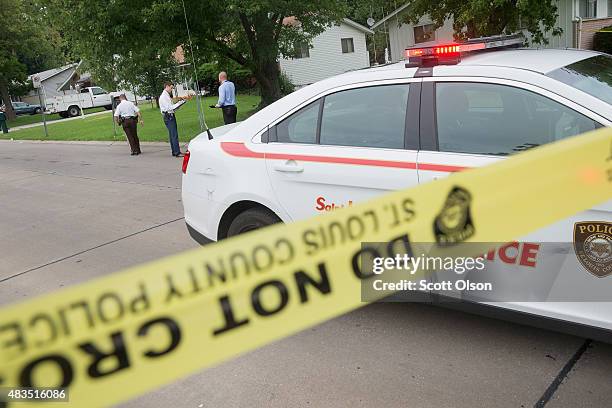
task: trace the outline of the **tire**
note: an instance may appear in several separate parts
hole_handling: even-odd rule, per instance
[[[62,111],[63,112],[59,112],[58,115],[62,118],[68,118],[68,112]]]
[[[42,110],[41,108],[37,108],[35,109],[33,114],[39,114],[43,111]]]
[[[227,234],[227,238],[245,233],[265,227],[274,224],[282,222],[277,216],[270,211],[259,208],[253,208],[245,211],[236,216],[229,226]]]
[[[112,110],[112,105],[108,105],[104,106],[105,109],[108,110]]]
[[[80,110],[78,106],[73,105],[68,108],[68,116],[73,117],[79,116],[80,114]]]

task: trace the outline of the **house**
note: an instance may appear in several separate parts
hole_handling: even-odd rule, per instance
[[[592,48],[594,33],[601,28],[612,25],[612,0],[551,0],[556,4],[558,9],[557,26],[562,28],[563,33],[559,36],[548,35],[549,44],[543,47],[558,48],[579,48],[588,49]],[[447,20],[442,27],[435,29],[430,18],[424,15],[417,24],[406,23],[409,3],[406,3],[374,24],[371,28],[376,31],[381,30],[388,32],[388,42],[387,46],[391,63],[403,60],[404,49],[420,44],[426,45],[430,42],[453,42],[453,34],[452,19]],[[529,40],[529,33],[524,33]]]
[[[573,23],[573,31],[575,39],[575,44],[577,48],[590,49],[593,45],[593,38],[596,31],[604,27],[612,26],[612,0],[577,0],[575,1],[569,0],[568,3],[572,3],[574,7],[574,15],[578,16]]]
[[[446,20],[443,26],[437,29],[435,27],[429,16],[423,16],[416,24],[406,23],[409,3],[406,3],[395,10],[377,22],[372,27],[372,31],[383,30],[388,33],[387,58],[390,62],[396,62],[404,59],[404,50],[415,45],[437,42],[449,42],[453,40],[453,33],[452,20]]]
[[[339,25],[331,26],[312,40],[311,45],[305,44],[296,44],[294,55],[280,58],[279,62],[281,70],[295,86],[301,87],[347,71],[369,67],[369,56],[366,45],[366,34],[373,34],[373,31],[349,19],[345,18]],[[297,24],[294,19],[286,19],[283,24]]]
[[[71,64],[30,75],[28,79],[33,80],[36,76],[41,84],[40,89],[43,99],[49,98],[75,92],[73,90],[76,84],[84,81],[82,86],[91,86],[87,81],[89,77],[86,74],[82,79],[77,72],[80,62]],[[19,98],[24,102],[32,104],[39,104],[38,88]]]

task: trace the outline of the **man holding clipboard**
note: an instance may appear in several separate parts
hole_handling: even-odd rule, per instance
[[[169,133],[169,139],[172,151],[172,155],[175,157],[180,157],[185,156],[180,152],[177,123],[175,115],[175,111],[179,109],[187,100],[191,99],[192,96],[178,97],[178,102],[173,103],[172,90],[174,87],[172,83],[166,82],[164,85],[164,90],[159,98],[159,104],[160,110],[163,116],[163,119]]]

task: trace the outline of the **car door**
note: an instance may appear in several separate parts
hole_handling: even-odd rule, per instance
[[[276,198],[293,220],[345,207],[376,196],[386,191],[401,189],[418,183],[416,170],[418,106],[420,94],[420,80],[408,81],[404,80],[362,84],[333,90],[321,97],[308,101],[270,126],[266,157],[267,170]]]
[[[97,87],[92,87],[91,89],[93,106],[96,107],[110,105],[111,103],[110,96],[104,89]]]
[[[20,115],[26,113],[25,110],[25,103],[20,102],[17,102],[13,103],[13,110],[14,110],[16,115]]]
[[[610,124],[603,118],[561,96],[527,84],[513,81],[469,78],[429,78],[423,84],[422,98],[421,137],[422,150],[418,153],[418,172],[420,184],[464,169],[490,164],[511,155],[564,138],[574,136]],[[518,238],[518,242],[505,245],[501,243],[497,250],[488,256],[487,271],[496,271],[494,285],[500,288],[497,299],[512,303],[512,307],[535,312],[543,311],[558,318],[600,313],[599,320],[605,320],[604,313],[610,313],[612,304],[585,312],[589,307],[584,297],[590,295],[594,299],[605,299],[612,289],[612,276],[602,279],[591,274],[579,265],[575,255],[571,251],[575,223],[585,221],[612,222],[610,202],[577,214],[526,236]],[[551,308],[552,303],[521,303],[530,300],[565,299],[578,293],[583,294],[582,302],[562,302]],[[520,262],[526,250],[533,252],[533,262]],[[522,294],[515,297],[507,288],[521,288]],[[552,273],[551,277],[543,286],[542,273]],[[435,275],[437,280],[449,278],[448,272]],[[464,292],[453,295],[471,299]],[[470,276],[469,280],[478,280],[478,277]],[[565,253],[562,258],[554,254]]]

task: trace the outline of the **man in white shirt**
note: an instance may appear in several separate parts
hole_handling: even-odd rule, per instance
[[[169,139],[173,157],[180,157],[185,156],[180,151],[177,124],[175,114],[176,110],[185,103],[186,100],[190,99],[190,96],[175,98],[179,100],[177,103],[173,103],[172,92],[173,84],[167,81],[164,85],[164,90],[159,98],[159,104],[160,110],[163,116],[163,119],[169,133]]]
[[[219,96],[218,103],[214,106],[222,109],[224,121],[224,124],[236,123],[237,109],[235,103],[235,87],[234,83],[228,80],[226,72],[223,71],[219,73],[218,78],[220,85],[218,89]]]
[[[118,124],[122,126],[131,148],[131,155],[137,155],[141,154],[139,139],[137,133],[137,121],[142,125],[143,123],[142,117],[139,108],[133,103],[127,99],[124,93],[119,96],[120,102],[115,109],[114,117]]]

